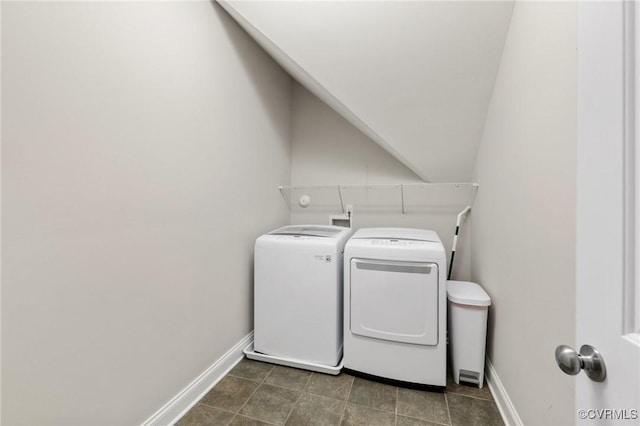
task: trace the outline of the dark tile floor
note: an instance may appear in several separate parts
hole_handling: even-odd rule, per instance
[[[487,386],[481,389],[456,384],[449,378],[445,393],[419,391],[392,386],[355,377],[343,373],[337,376],[316,373],[244,359],[206,395],[178,422],[177,426],[224,425],[293,425],[308,426],[321,425],[406,426],[439,425],[503,425],[500,415]]]

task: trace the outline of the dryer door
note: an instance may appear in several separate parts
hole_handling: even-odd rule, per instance
[[[353,334],[368,337],[406,343],[426,345],[438,345],[438,265],[434,263],[387,261],[353,258],[350,267],[350,329]]]

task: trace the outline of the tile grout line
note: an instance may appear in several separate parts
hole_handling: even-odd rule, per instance
[[[394,411],[389,411],[366,405],[367,404],[349,401],[355,384],[356,377],[351,376],[351,381],[346,399],[341,399],[309,391],[308,387],[315,372],[310,372],[296,399],[284,420],[284,425],[290,419],[293,412],[300,402],[303,393],[314,395],[343,403],[344,405],[340,418],[340,424],[344,421],[348,404],[352,404],[383,413],[394,412],[394,426],[398,425],[398,404],[400,387],[396,387],[396,398]],[[294,389],[267,383],[266,380],[275,370],[276,366],[272,365],[261,380],[257,380],[228,373],[227,375],[239,379],[258,384],[243,405],[235,412],[222,408],[212,406],[198,401],[199,404],[226,412],[234,415],[226,425],[230,424],[236,416],[245,417],[253,420],[262,421],[268,424],[277,426],[277,423],[258,419],[254,417],[240,413],[257,391],[259,387],[264,384],[291,391],[297,391]],[[455,395],[456,397],[469,398],[481,401],[496,403],[494,400],[452,391],[445,390],[444,395],[449,424],[434,422],[433,423],[445,426],[452,425],[451,408],[448,399],[448,395]],[[406,415],[407,418],[425,421],[422,418]]]
[[[211,408],[229,413],[236,415],[237,413],[233,411],[226,409],[218,407],[213,406],[199,401],[194,407],[198,405],[202,405],[208,408]],[[190,409],[189,413],[191,411]]]
[[[336,401],[343,402],[347,401],[347,399],[341,399],[328,396],[318,393],[308,391],[304,391],[304,393],[306,393],[310,395],[318,396]],[[347,397],[348,399],[348,396]]]
[[[308,384],[308,382],[303,391],[308,394],[322,397],[342,402],[348,401],[349,395],[350,397],[350,392],[353,385],[353,379],[352,382],[349,386],[349,390],[347,393],[346,397],[343,399],[325,395],[320,393],[317,393],[312,391],[306,390]],[[327,375],[324,373],[319,373],[319,374],[323,375]],[[349,376],[347,375],[346,376],[354,378],[352,377],[354,376]],[[337,375],[335,376],[331,376],[333,377],[337,377]],[[312,374],[316,374],[318,373],[314,373]]]
[[[286,424],[297,405],[300,401],[304,392],[304,390],[307,386],[313,374],[313,372],[308,376],[307,380],[302,388],[299,392],[299,394],[296,400],[292,406],[287,416],[282,424],[286,426]]]
[[[445,423],[441,423],[437,421],[424,419],[424,418],[417,417],[403,414],[402,417],[405,417],[410,419],[417,420],[430,423],[432,424],[444,426],[452,426],[449,424]]]
[[[340,402],[345,403],[340,419],[340,423],[342,422],[346,408],[347,403],[359,406],[376,411],[383,412],[390,412],[388,411],[382,410],[362,404],[348,401],[349,400],[342,400],[308,392],[303,392],[309,394],[318,396]],[[199,402],[197,403],[207,407],[226,412],[234,415],[234,417],[238,416],[245,417],[272,425],[278,426],[278,424],[256,418],[249,415],[238,412],[231,411],[223,408],[217,407]],[[436,422],[438,421],[428,420],[422,418],[409,415],[402,415],[405,417],[412,419],[424,421],[428,421],[434,424],[445,426],[449,426],[451,424]],[[265,384],[283,389],[290,390],[290,389],[284,388],[266,383]],[[396,406],[395,418],[395,422],[397,426],[397,408]],[[396,393],[399,394],[399,388],[397,388]],[[449,414],[448,404],[447,406],[447,413]],[[255,393],[255,389],[249,398]],[[241,406],[240,411],[244,406],[246,403]],[[227,425],[234,419],[232,418]],[[290,417],[291,412],[286,420]]]
[[[272,372],[274,367],[272,365],[271,368],[261,381],[260,381],[256,387],[247,399],[243,404],[238,410],[237,415],[244,415],[240,413],[242,409],[246,406],[249,401],[257,391],[264,382],[268,376]],[[229,423],[234,419],[232,418]],[[252,382],[256,383],[255,381]],[[251,379],[246,379],[249,380]]]
[[[233,369],[222,378],[229,376],[238,378],[251,381],[255,383],[263,383],[269,375],[273,370],[275,366],[276,365],[265,363],[261,363],[261,364],[267,365],[271,367],[266,373],[263,379],[259,380],[257,380],[250,378],[233,374]],[[246,357],[244,360],[248,360]],[[253,361],[256,362],[258,361]]]
[[[357,402],[347,401],[348,403],[362,407],[376,411],[383,413],[394,413],[394,411],[390,410],[385,410],[374,407]]]
[[[252,392],[244,403],[239,408],[237,412],[214,406],[201,402],[204,397],[199,400],[197,404],[201,404],[205,406],[227,412],[233,414],[232,418],[225,424],[228,425],[232,422],[235,417],[240,416],[244,416],[240,412],[255,393],[260,386],[263,380],[262,381],[258,381],[239,376],[234,375],[229,372],[224,376],[221,380],[227,377],[231,377],[242,380],[257,384],[256,388]],[[270,373],[273,368],[273,366],[265,376],[266,377]],[[216,385],[212,390],[215,389]],[[250,416],[245,416],[250,418]],[[258,420],[257,418],[253,420]]]
[[[277,426],[282,426],[275,423],[274,423],[264,420],[259,419],[251,416],[238,413],[230,420],[230,422],[226,424],[229,425],[233,419],[234,418],[238,416],[242,417],[246,417],[246,418],[270,425]]]
[[[232,414],[232,415],[231,419],[224,425],[229,425],[232,420],[238,413],[222,408],[219,407],[215,407],[199,401],[179,420],[181,420],[184,418],[190,413],[199,405],[201,405],[207,408],[212,408],[212,409]],[[175,423],[176,426],[179,423]]]
[[[316,374],[316,373],[312,371],[308,379],[303,387],[301,391],[303,392],[310,393],[311,393],[306,390],[310,381],[314,374]]]
[[[330,399],[337,401],[343,402],[347,401],[348,397],[347,395],[347,399],[341,399],[328,396],[318,393],[308,391],[303,389],[298,392],[303,392],[308,394],[322,397]],[[263,382],[257,382],[257,381],[237,376],[232,376],[234,377],[250,381],[254,383],[262,384],[263,383],[266,385],[276,387],[280,389],[298,391],[294,389],[285,387],[279,385]],[[361,405],[366,407],[367,406],[362,404],[356,403],[353,404]],[[386,411],[384,410],[378,410],[379,411]],[[319,374],[324,374],[323,372]]]
[[[398,410],[399,392],[399,387],[396,386],[396,396],[395,413],[394,422],[394,426],[397,426],[398,414]]]
[[[445,391],[445,403],[447,408],[447,412],[449,419],[449,424],[452,425],[452,418],[449,405],[447,395]]]
[[[351,376],[352,378],[351,384],[347,396],[342,413],[339,422],[340,425],[342,425],[348,404],[351,402],[349,401],[355,380],[355,377]]]
[[[242,415],[241,412],[241,410],[245,407],[248,402],[256,392],[261,385],[260,383],[252,392],[247,399],[238,410],[237,415]]]
[[[275,369],[276,366],[272,364],[271,367],[271,368],[268,372],[264,377],[261,382],[262,383],[266,383],[266,379],[272,374]]]
[[[304,391],[307,387],[310,381],[312,376],[313,376],[314,372],[311,372],[308,377],[307,380],[301,390],[301,392],[305,392]]]
[[[447,391],[444,393],[450,394],[454,394],[454,395],[466,397],[475,399],[480,400],[486,401],[490,401],[494,402],[493,398],[486,398],[475,396],[470,395],[453,391]]]
[[[250,381],[254,383],[258,383],[259,384],[263,382],[258,380],[257,380],[241,376],[234,375],[232,374],[228,374],[228,375],[224,377],[232,377],[245,380]]]

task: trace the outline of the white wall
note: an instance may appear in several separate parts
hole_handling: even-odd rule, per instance
[[[253,1],[220,0],[222,4],[245,29],[297,79],[359,129],[426,181],[439,182],[467,181],[471,178],[478,146],[513,6],[513,0],[487,1]],[[426,149],[432,155],[423,155]]]
[[[2,424],[140,424],[252,329],[252,250],[255,236],[289,221],[289,213],[275,187],[290,180],[290,78],[213,2],[9,2],[2,5],[2,417]]]
[[[412,172],[339,115],[326,104],[298,83],[294,83],[292,102],[292,155],[291,182],[295,185],[356,185],[379,184],[409,184],[422,183],[419,177]],[[354,203],[353,227],[407,227],[433,229],[440,235],[449,256],[455,225],[456,214],[462,209],[469,194],[466,190],[405,190],[405,214],[401,214],[401,201],[399,189],[363,190],[343,189],[344,204]],[[291,222],[295,224],[312,223],[329,224],[329,216],[342,213],[337,188],[324,189],[308,189],[285,192],[285,196],[291,197]],[[469,279],[470,270],[470,220],[463,227],[457,250],[454,278]],[[311,205],[304,209],[296,203],[302,193],[311,196]],[[428,147],[424,147],[424,155],[429,155]]]
[[[477,175],[480,185],[473,212],[472,245],[472,277],[486,289],[492,298],[488,355],[524,423],[528,425],[575,424],[574,378],[561,373],[553,360],[556,345],[575,342],[575,262],[577,65],[576,46],[576,4],[572,3],[517,1],[515,7],[478,155]]]

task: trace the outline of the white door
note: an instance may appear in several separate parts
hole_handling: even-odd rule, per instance
[[[639,132],[638,108],[634,108],[640,67],[634,67],[635,50],[640,43],[632,28],[639,18],[632,2],[580,2],[578,8],[578,134],[577,225],[576,277],[577,281],[577,336],[574,348],[591,344],[603,357],[606,369],[606,379],[600,383],[590,380],[583,371],[576,377],[576,423],[581,424],[640,424],[640,294],[638,260],[639,225],[637,203],[640,199],[639,186],[632,170],[640,171],[634,146]]]
[[[423,345],[438,345],[438,282],[439,272],[437,263],[404,262],[353,258],[350,267],[350,331],[354,334],[378,339]]]

